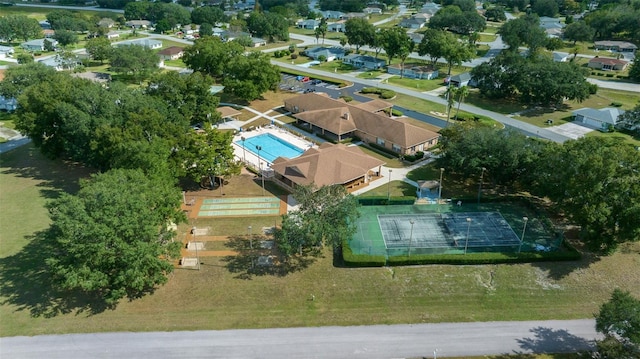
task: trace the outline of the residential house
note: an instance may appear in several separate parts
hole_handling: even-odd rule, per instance
[[[363,11],[364,13],[370,15],[374,14],[375,15],[380,15],[383,13],[381,8],[373,7],[367,7],[363,9]]]
[[[426,2],[418,12],[421,13],[425,14],[434,15],[441,7],[440,5],[432,2]]]
[[[585,108],[578,109],[572,112],[575,121],[602,131],[607,132],[618,123],[619,116],[623,114],[624,110],[609,107],[601,109]]]
[[[151,49],[158,49],[162,48],[163,44],[162,41],[148,38],[144,38],[142,39],[138,39],[123,41],[116,44],[115,45],[119,47],[120,46],[128,46],[133,45],[142,46]]]
[[[345,23],[345,21],[343,20],[341,21],[330,23],[327,24],[327,28],[329,32],[345,32],[346,28]]]
[[[424,19],[411,17],[407,19],[403,19],[399,24],[400,27],[412,29],[419,29],[425,26],[426,22]]]
[[[424,35],[419,33],[413,32],[406,33],[416,45],[417,44],[421,43],[423,38],[424,38]]]
[[[560,23],[560,19],[556,18],[546,17],[540,17],[540,27],[544,30],[548,37],[553,38],[562,38],[563,30],[566,24]]]
[[[38,22],[40,26],[43,30],[46,29],[52,29],[51,24],[46,20],[42,20]]]
[[[192,35],[199,32],[200,25],[196,25],[194,26],[190,25],[186,25],[181,28],[181,31],[186,35]]]
[[[606,50],[620,52],[628,52],[635,53],[638,48],[635,44],[629,42],[623,41],[595,41],[594,44],[595,48],[599,50]]]
[[[43,29],[42,32],[43,36],[48,39],[53,38],[55,35],[55,30],[49,29]]]
[[[297,186],[313,184],[317,187],[332,185],[343,185],[349,192],[367,185],[372,178],[380,176],[381,170],[385,162],[365,154],[358,146],[347,146],[343,144],[332,144],[326,141],[317,148],[310,148],[297,158],[291,159],[280,157],[276,158],[271,166],[274,173],[274,180],[285,187],[292,190]]]
[[[181,47],[176,46],[172,46],[158,52],[158,54],[162,60],[176,60],[180,58],[184,55],[184,49]]]
[[[241,31],[224,31],[221,35],[222,40],[226,42],[235,40],[236,39],[246,37],[250,38],[251,34]]]
[[[38,61],[39,62],[47,66],[54,68],[56,71],[71,70],[77,67],[80,63],[78,56],[73,56],[69,58],[63,58],[58,55],[51,57]]]
[[[320,21],[313,19],[305,19],[307,20],[302,20],[298,21],[296,25],[297,25],[298,28],[310,30],[314,30],[319,27],[320,23]]]
[[[119,33],[114,31],[110,31],[105,35],[107,39],[112,40],[118,39],[119,37]]]
[[[125,26],[132,28],[140,29],[147,28],[151,27],[152,23],[150,21],[146,20],[132,20],[125,22]]]
[[[445,79],[445,82],[448,82],[450,86],[461,87],[465,86],[469,86],[471,81],[472,80],[471,75],[469,72],[465,72],[458,75],[451,76],[449,80]]]
[[[97,24],[100,27],[109,29],[115,26],[115,21],[109,18],[103,18],[99,20]]]
[[[423,151],[437,144],[439,137],[437,133],[410,124],[401,119],[395,119],[388,116],[385,112],[391,109],[392,104],[381,100],[375,100],[357,105],[350,104],[343,101],[330,98],[327,94],[313,93],[308,93],[284,101],[284,108],[291,113],[295,119],[310,131],[339,141],[351,137],[357,137],[366,143],[373,143],[401,154],[408,155],[414,154],[419,151]]]
[[[323,18],[328,19],[341,19],[344,14],[343,12],[337,11],[328,10],[326,11],[322,11],[320,12]]]
[[[434,66],[430,65],[405,64],[403,72],[400,64],[396,64],[387,66],[387,70],[388,74],[401,75],[408,78],[425,79],[429,80],[437,78],[439,74],[438,70]]]
[[[362,18],[366,19],[370,16],[369,15],[363,12],[351,12],[349,13],[344,14],[339,18],[342,20],[346,20],[354,18]]]
[[[226,30],[219,27],[214,27],[212,30],[213,37],[214,36],[222,37],[222,36],[226,31]]]
[[[343,63],[348,64],[357,68],[363,68],[372,70],[376,70],[381,68],[386,65],[386,61],[381,59],[377,59],[371,56],[365,55],[351,54],[343,57]]]
[[[252,45],[254,47],[266,46],[267,45],[267,41],[261,38],[255,37],[251,37]]]
[[[322,56],[324,56],[324,60],[328,62],[336,60],[341,60],[345,55],[344,49],[337,47],[314,47],[316,48],[311,48],[304,51],[305,55],[315,60],[319,61]]]
[[[15,111],[17,107],[17,102],[16,98],[5,98],[4,96],[0,96],[0,110],[3,110],[9,112]]]
[[[51,45],[55,47],[58,43],[56,40],[52,39],[34,39],[36,40],[32,40],[22,43],[20,46],[24,49],[28,51],[38,52],[41,51],[45,51],[45,41],[48,41]]]
[[[100,83],[106,83],[110,81],[111,81],[111,75],[107,73],[98,72],[86,71],[85,72],[79,73],[71,73],[71,76],[81,78]]]
[[[14,54],[14,48],[9,46],[0,46],[0,55],[1,57],[10,56]]]
[[[569,60],[569,54],[565,53],[558,52],[554,52],[552,53],[553,61],[556,62],[568,62]]]
[[[589,68],[593,68],[599,70],[606,70],[623,71],[627,67],[628,63],[627,61],[618,59],[610,58],[596,57],[591,59],[590,59],[587,65]]]

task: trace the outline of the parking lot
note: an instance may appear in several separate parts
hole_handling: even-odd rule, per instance
[[[303,76],[299,76],[287,74],[281,74],[281,81],[279,86],[280,90],[285,91],[289,91],[297,93],[305,93],[318,91],[322,88],[331,89],[339,89],[338,85],[332,83],[324,82],[324,81]]]

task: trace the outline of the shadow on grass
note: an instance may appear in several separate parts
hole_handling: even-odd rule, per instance
[[[223,259],[229,272],[236,274],[236,278],[241,279],[249,280],[256,276],[274,276],[283,277],[291,273],[303,270],[311,265],[321,253],[318,251],[303,251],[303,256],[295,255],[290,258],[286,258],[277,252],[275,247],[269,248],[269,242],[273,243],[271,240],[261,236],[252,236],[251,240],[244,236],[234,236],[229,238],[225,245],[237,253],[237,255],[224,257]]]
[[[517,340],[520,347],[523,351],[537,353],[575,353],[593,349],[594,343],[592,340],[583,338],[575,335],[566,330],[562,329],[557,330],[544,327],[531,328],[532,337],[524,338]],[[516,353],[520,355],[525,353]]]
[[[45,260],[54,255],[53,249],[47,242],[47,231],[42,231],[35,234],[21,251],[11,256],[0,258],[0,281],[2,285],[0,289],[1,304],[14,306],[17,311],[28,311],[32,317],[52,317],[73,312],[92,314],[96,314],[113,308],[97,297],[91,297],[84,293],[65,291],[60,291],[53,286],[54,279],[49,272]]]

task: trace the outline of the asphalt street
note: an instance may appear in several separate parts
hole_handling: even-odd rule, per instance
[[[266,359],[297,358],[341,358],[358,359],[431,357],[436,353],[437,357],[464,356],[515,353],[544,353],[573,352],[591,347],[593,339],[598,338],[593,319],[554,321],[449,323],[433,324],[357,326],[353,327],[323,327],[183,332],[111,333],[79,334],[0,338],[0,358],[38,359],[132,358],[262,358]]]

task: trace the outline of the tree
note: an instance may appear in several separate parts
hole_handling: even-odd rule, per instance
[[[53,10],[47,14],[47,20],[50,24],[52,28],[57,31],[59,30],[80,31],[86,31],[89,29],[89,25],[84,15],[66,10]]]
[[[496,6],[488,9],[485,12],[485,16],[488,21],[492,21],[497,22],[505,21],[507,20],[504,9],[505,8]]]
[[[265,91],[272,90],[276,90],[280,80],[280,72],[278,67],[271,64],[268,56],[258,52],[253,52],[245,56],[244,55],[235,57],[233,61],[227,65],[223,81],[225,87],[225,91],[245,100],[250,101],[260,98]]]
[[[216,110],[219,104],[219,97],[211,93],[210,89],[214,82],[212,78],[197,72],[187,75],[182,75],[175,71],[168,71],[156,75],[150,79],[146,92],[149,95],[161,99],[167,106],[170,111],[177,111],[180,117],[192,125],[206,122],[212,124],[218,123],[220,119],[220,115]]]
[[[537,164],[535,181],[532,187],[534,193],[543,195],[556,202],[556,207],[581,227],[581,238],[589,248],[606,252],[612,251],[621,243],[640,239],[640,229],[637,225],[637,219],[640,215],[640,157],[634,148],[613,138],[606,139],[586,137],[578,140],[565,142],[562,146],[558,145],[553,146],[543,153]]]
[[[451,75],[451,70],[454,64],[460,65],[462,62],[471,60],[475,55],[475,48],[468,44],[457,41],[452,41],[454,42],[449,42],[445,49],[443,56],[447,62],[448,66],[448,71],[447,76],[450,77]]]
[[[637,104],[634,109],[625,111],[623,115],[619,119],[621,125],[629,129],[635,128],[636,132],[640,133],[640,104]]]
[[[513,129],[496,130],[495,128],[487,127],[468,128],[463,125],[456,124],[448,127],[443,133],[442,143],[443,149],[443,165],[455,172],[467,176],[473,176],[481,172],[484,166],[491,177],[492,181],[499,184],[510,184],[528,177],[533,173],[534,165],[538,160],[539,154],[546,145],[542,142],[534,140]]]
[[[438,58],[443,57],[449,44],[456,39],[452,35],[442,30],[432,29],[428,29],[424,32],[424,36],[419,45],[417,51],[420,56],[428,55],[430,58],[433,65],[436,65]]]
[[[480,32],[484,30],[486,26],[486,20],[474,10],[470,11],[463,11],[457,6],[446,6],[438,11],[429,21],[428,26],[434,29],[448,30],[459,34],[466,35],[475,32]]]
[[[212,36],[213,34],[213,27],[210,23],[206,22],[205,22],[200,25],[199,33],[201,37],[206,36]]]
[[[192,70],[205,73],[215,78],[219,78],[223,75],[226,65],[230,63],[232,59],[244,52],[244,47],[238,43],[232,42],[223,42],[218,36],[209,36],[195,40],[194,45],[186,47],[184,51],[183,62]]]
[[[467,86],[462,86],[456,89],[455,93],[459,99],[457,101],[458,103],[455,118],[456,116],[457,119],[460,108],[461,103],[463,102],[465,97],[469,95],[469,90]]]
[[[278,40],[286,41],[289,39],[288,30],[288,22],[285,18],[278,14],[264,13],[253,11],[246,20],[247,24],[247,28],[250,33],[255,36],[267,39],[271,42]]]
[[[640,82],[640,61],[634,61],[629,70],[629,74],[628,75],[630,79],[636,81],[636,82]]]
[[[596,32],[588,25],[583,21],[579,21],[570,24],[565,27],[563,34],[565,39],[573,41],[574,46],[577,41],[592,41]]]
[[[554,51],[565,47],[565,44],[563,40],[559,38],[554,37],[552,38],[548,38],[545,47],[547,50]]]
[[[510,51],[517,52],[520,46],[524,46],[525,45],[529,47],[529,56],[534,56],[539,48],[545,45],[547,41],[547,37],[545,31],[539,27],[539,17],[535,16],[527,16],[512,20],[510,20],[501,26],[498,32],[501,36],[505,44],[507,44]]]
[[[403,55],[405,59],[412,50],[414,44],[410,37],[407,34],[405,29],[399,28],[387,28],[380,31],[382,42],[382,46],[386,53],[389,60],[389,64],[391,64],[394,57],[399,57]]]
[[[5,70],[5,76],[3,81],[0,81],[0,95],[9,98],[18,98],[25,90],[33,85],[49,82],[52,79],[59,75],[54,69],[39,62],[28,61],[25,65],[21,66],[9,67]]]
[[[615,289],[612,294],[610,300],[602,305],[596,319],[596,330],[605,336],[604,340],[597,341],[597,354],[602,358],[611,358],[632,359],[640,357],[640,300],[632,296],[630,292]]]
[[[215,177],[222,177],[240,173],[240,166],[235,159],[231,143],[233,139],[233,134],[229,132],[223,132],[212,128],[208,122],[203,127],[204,132],[195,134],[187,138],[184,157],[181,159],[186,171],[187,175],[197,182],[201,182],[205,178],[212,188],[215,182]]]
[[[126,20],[140,20],[147,19],[148,14],[152,5],[154,5],[150,2],[142,1],[141,2],[133,1],[126,4],[124,8],[124,16]]]
[[[358,203],[355,197],[347,193],[343,186],[337,185],[319,187],[309,186],[296,186],[293,196],[300,205],[298,210],[290,212],[283,220],[282,229],[276,230],[276,239],[279,248],[284,248],[288,257],[297,252],[302,252],[302,248],[316,247],[323,244],[330,245],[336,250],[341,246],[342,242],[351,237],[355,232],[355,222],[359,215],[357,209]]]
[[[532,7],[533,12],[539,16],[555,17],[559,10],[558,3],[554,0],[536,0]]]
[[[372,43],[374,37],[375,31],[375,27],[371,24],[365,19],[359,18],[350,18],[345,23],[345,35],[347,38],[349,44],[356,46],[356,52],[358,52],[360,47]]]
[[[90,181],[81,181],[81,189],[76,196],[63,194],[49,206],[52,223],[47,236],[56,252],[45,261],[54,277],[56,286],[66,291],[80,291],[102,300],[108,307],[113,307],[123,298],[134,299],[153,291],[157,286],[167,282],[167,275],[173,271],[173,260],[179,256],[180,242],[172,240],[176,234],[166,229],[168,224],[184,221],[184,216],[179,209],[181,198],[179,191],[171,185],[172,181],[148,176],[139,170],[113,170],[106,173],[93,175]]]
[[[0,38],[7,42],[11,42],[15,39],[20,39],[27,42],[30,38],[36,38],[41,37],[42,29],[36,19],[28,17],[24,15],[8,15],[0,17]]]
[[[53,38],[58,41],[59,44],[64,47],[74,44],[78,42],[78,37],[76,33],[76,32],[68,30],[56,30],[56,31]]]
[[[214,24],[220,22],[225,22],[228,20],[224,13],[223,9],[217,6],[202,6],[194,8],[191,14],[191,19],[193,23],[201,25],[205,23]]]
[[[21,53],[17,55],[17,60],[18,64],[27,64],[32,63],[34,62],[34,58],[32,54],[28,53]]]
[[[146,47],[137,45],[127,45],[114,48],[110,58],[111,65],[111,69],[115,72],[125,75],[130,76],[135,80],[141,80],[147,77],[158,69],[159,57],[154,51]]]
[[[87,53],[91,56],[91,58],[102,63],[106,60],[110,58],[112,53],[113,49],[110,42],[107,38],[103,37],[97,37],[91,39],[87,41],[86,48]]]
[[[315,29],[316,40],[320,36],[322,37],[323,41],[322,43],[324,44],[325,37],[328,30],[328,26],[326,20],[327,19],[322,18],[320,25]]]

